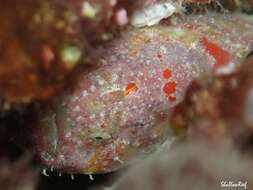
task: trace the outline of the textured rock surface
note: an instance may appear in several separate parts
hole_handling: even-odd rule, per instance
[[[160,2],[156,0],[117,0],[110,1],[104,0],[79,0],[75,1],[67,0],[62,1],[56,0],[28,0],[24,4],[22,0],[11,0],[7,2],[2,2],[0,9],[1,12],[0,17],[1,26],[0,37],[1,44],[0,63],[0,97],[5,99],[10,102],[25,103],[30,102],[33,100],[49,99],[60,91],[65,83],[65,79],[78,63],[88,62],[95,57],[99,57],[99,54],[95,47],[105,43],[105,41],[110,40],[123,28],[128,24],[131,19],[132,13],[144,6],[155,6],[155,3]],[[174,13],[180,13],[187,12],[188,9],[197,9],[202,6],[215,7],[221,7],[225,1],[211,0],[206,1],[178,0],[166,0],[172,9],[166,13],[167,8],[164,13],[160,13],[159,9],[153,9],[147,17],[148,23],[152,22],[151,14],[155,17],[164,18]],[[231,7],[252,7],[251,0],[244,0],[230,1],[224,8]],[[161,19],[153,18],[156,22]]]
[[[184,22],[178,25],[184,26],[188,28],[192,31],[198,33],[200,43],[207,53],[214,58],[216,69],[217,67],[217,73],[230,73],[237,68],[247,55],[252,51],[253,47],[252,30],[253,26],[252,24],[253,20],[252,16],[247,16],[236,14],[224,14],[224,15],[212,13],[208,17],[203,15],[193,16],[189,16],[185,17]]]
[[[205,79],[195,81],[189,88],[184,102],[177,107],[172,115],[171,123],[178,135],[185,135],[189,139],[198,137],[207,139],[206,140],[216,141],[225,137],[233,138],[233,139],[238,146],[246,143],[251,137],[253,133],[252,110],[252,104],[253,72],[252,68],[253,64],[253,58],[250,58],[244,62],[239,70],[231,75],[217,77],[203,78]]]
[[[129,189],[138,190],[140,189],[153,190],[157,189],[162,190],[172,190],[174,189],[183,190],[187,189],[192,190],[202,190],[204,189],[209,190],[229,188],[234,188],[230,185],[239,185],[235,188],[242,189],[251,189],[253,186],[253,176],[251,171],[252,165],[252,161],[242,156],[225,142],[221,144],[211,145],[206,145],[205,142],[198,142],[180,145],[180,146],[169,151],[154,155],[143,163],[139,163],[120,179],[118,181],[114,187],[107,189],[116,190],[125,190]]]
[[[122,167],[134,158],[152,152],[170,136],[168,120],[171,108],[181,101],[185,91],[190,82],[200,75],[210,73],[213,67],[217,67],[219,71],[225,68],[234,68],[245,56],[252,46],[253,37],[251,21],[238,15],[210,15],[205,16],[191,17],[186,20],[172,20],[173,26],[160,26],[135,30],[130,30],[124,34],[122,38],[109,44],[100,61],[99,67],[77,72],[73,85],[45,111],[41,111],[39,118],[39,124],[33,128],[32,139],[33,148],[40,160],[48,166],[67,171],[86,173],[109,172]]]

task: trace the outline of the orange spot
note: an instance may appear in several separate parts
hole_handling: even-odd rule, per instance
[[[169,96],[168,99],[170,102],[175,102],[177,100],[175,96]]]
[[[173,81],[171,82],[166,83],[163,89],[163,90],[167,96],[168,96],[175,92],[176,90],[177,85],[176,82]]]
[[[172,75],[172,71],[169,69],[165,69],[163,72],[163,76],[165,79],[169,79]]]
[[[87,167],[83,169],[85,170],[83,171],[87,171],[91,173],[95,173],[95,172],[104,170],[105,168],[106,167],[101,164],[103,163],[98,162],[100,157],[103,156],[97,152],[95,152],[95,153],[90,159],[88,162],[89,163]],[[103,164],[105,164],[104,162]]]
[[[101,128],[104,128],[102,129],[107,128],[107,125],[103,123],[101,126]]]
[[[50,69],[51,65],[52,67],[51,62],[55,59],[55,55],[53,51],[50,47],[46,46],[44,47],[43,47],[42,51],[42,55],[43,65],[45,69]]]
[[[215,58],[216,62],[215,66],[219,66],[223,65],[228,64],[230,60],[230,56],[229,52],[224,49],[218,45],[214,43],[209,41],[206,37],[204,37],[201,39],[201,43],[205,48],[208,53]]]
[[[137,85],[134,83],[129,83],[126,88],[125,90],[125,94],[124,92],[125,96],[126,96],[133,92],[137,91],[138,89]]]

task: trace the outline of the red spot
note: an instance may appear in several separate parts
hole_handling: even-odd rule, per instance
[[[209,41],[206,37],[204,37],[201,39],[201,43],[205,48],[208,53],[215,58],[216,62],[215,66],[219,66],[223,65],[228,64],[230,60],[230,56],[229,52],[224,49],[218,45],[214,43]]]
[[[53,86],[49,86],[47,87],[42,91],[40,95],[40,99],[44,100],[49,98],[55,95],[56,94],[56,90]]]
[[[188,24],[184,24],[184,27],[189,30],[192,31],[196,29],[195,26],[187,23]]]
[[[163,72],[163,76],[165,79],[169,79],[172,75],[172,71],[169,69],[165,69]]]
[[[161,53],[157,53],[157,58],[160,60],[158,61],[162,61],[162,54]]]
[[[176,82],[173,81],[171,82],[166,83],[163,89],[164,93],[168,96],[169,96],[175,92],[176,90],[177,85]]]
[[[177,100],[175,96],[169,96],[168,99],[170,102],[175,102]]]
[[[129,94],[138,90],[138,88],[136,84],[134,83],[129,83],[126,88],[125,91],[125,96],[129,95]]]

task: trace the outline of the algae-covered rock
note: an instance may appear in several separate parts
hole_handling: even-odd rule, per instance
[[[52,105],[40,111],[38,125],[34,126],[30,134],[34,152],[42,163],[50,167],[69,172],[92,173],[111,172],[129,164],[131,160],[155,151],[167,139],[172,139],[168,120],[173,107],[183,100],[185,91],[192,80],[212,72],[230,72],[237,67],[251,49],[253,40],[252,27],[252,21],[235,14],[225,15],[208,14],[204,16],[189,17],[182,20],[178,19],[172,20],[172,25],[162,25],[153,27],[137,29],[130,29],[119,38],[108,44],[97,67],[77,71],[76,76],[63,95],[57,98]]]

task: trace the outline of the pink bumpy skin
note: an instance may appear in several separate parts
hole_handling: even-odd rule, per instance
[[[239,63],[242,58],[230,53],[238,51],[243,48],[247,52],[253,40],[252,27],[247,20],[239,21],[244,27],[245,36],[238,38],[240,34],[231,32],[224,39],[221,34],[225,25],[206,30],[214,16],[211,15],[190,20],[186,23],[179,20],[174,20],[175,26],[160,26],[138,29],[131,29],[123,34],[120,39],[116,39],[106,48],[98,67],[78,72],[75,83],[60,97],[54,103],[52,107],[40,112],[39,125],[32,129],[32,141],[34,152],[45,165],[64,171],[91,174],[109,172],[116,170],[128,164],[131,160],[150,153],[157,149],[167,139],[172,139],[168,121],[171,109],[183,99],[184,93],[190,82],[201,75],[210,72],[217,63],[217,55],[227,52],[229,59],[226,64]],[[223,47],[225,40],[235,44],[227,49]],[[231,16],[219,15],[220,23]],[[207,38],[203,45],[203,37]],[[235,14],[234,19],[238,17]]]

